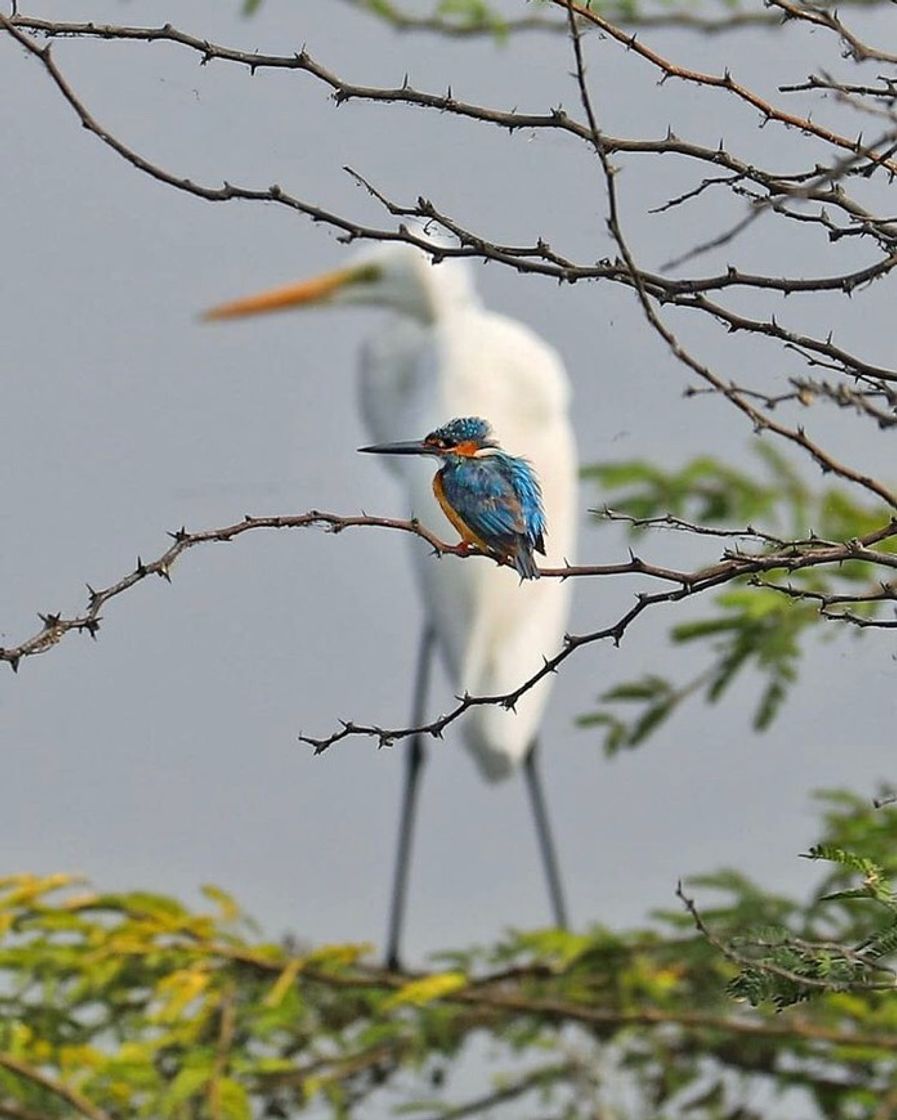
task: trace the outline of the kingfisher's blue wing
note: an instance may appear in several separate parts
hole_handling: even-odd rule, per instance
[[[507,552],[517,556],[521,549],[529,554],[529,564],[520,556],[529,576],[532,566],[531,552],[534,547],[544,554],[545,523],[538,483],[528,463],[499,453],[494,455],[462,461],[442,474],[442,485],[445,498],[474,535],[497,550]]]

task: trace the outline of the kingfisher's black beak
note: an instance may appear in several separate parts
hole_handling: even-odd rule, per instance
[[[363,447],[357,450],[366,453],[401,455],[421,455],[434,454],[434,448],[422,440],[414,440]]]

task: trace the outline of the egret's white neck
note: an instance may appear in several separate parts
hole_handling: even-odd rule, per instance
[[[480,306],[480,300],[475,288],[468,262],[455,259],[434,264],[431,259],[421,252],[418,262],[420,305],[415,317],[426,323],[432,323],[461,309]]]

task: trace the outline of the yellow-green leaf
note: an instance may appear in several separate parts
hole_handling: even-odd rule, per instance
[[[203,895],[218,905],[222,919],[229,922],[236,921],[240,916],[240,909],[233,896],[221,888],[213,884],[204,884],[201,888]]]
[[[265,997],[263,1002],[265,1007],[277,1007],[295,982],[297,976],[305,962],[303,958],[296,957],[288,963],[281,973],[277,980]]]
[[[404,1005],[412,1005],[421,1006],[432,1002],[464,988],[467,984],[467,977],[463,973],[455,971],[436,974],[420,980],[413,981],[405,985],[386,1001],[383,1006],[388,1009]]]

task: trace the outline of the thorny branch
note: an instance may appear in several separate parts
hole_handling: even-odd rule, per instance
[[[0,28],[39,62],[85,128],[139,171],[171,187],[208,201],[271,202],[336,228],[342,240],[397,241],[416,245],[437,261],[449,257],[478,258],[563,282],[601,281],[628,287],[635,293],[647,321],[677,360],[701,380],[699,391],[719,395],[738,409],[757,432],[768,431],[802,449],[821,467],[897,508],[897,496],[884,482],[834,456],[797,426],[771,418],[772,410],[785,403],[807,407],[819,398],[853,409],[887,429],[897,421],[897,370],[855,354],[833,342],[780,323],[777,317],[721,302],[726,293],[742,290],[779,295],[833,293],[850,296],[897,268],[897,217],[877,212],[847,190],[848,184],[897,173],[897,119],[869,143],[783,109],[727,73],[711,74],[680,66],[607,17],[573,0],[551,0],[570,38],[582,119],[560,107],[534,112],[501,109],[415,88],[407,80],[391,88],[350,83],[303,50],[290,54],[261,54],[215,44],[171,26],[135,27],[37,19],[22,14],[0,15]],[[554,249],[544,236],[516,246],[490,240],[422,197],[410,206],[393,201],[357,172],[350,172],[398,224],[395,228],[361,224],[274,186],[203,185],[159,166],[106,130],[69,85],[48,42],[41,46],[38,36],[170,44],[194,52],[203,66],[215,62],[259,70],[295,71],[326,87],[336,105],[356,101],[405,106],[504,129],[559,133],[591,148],[600,163],[607,202],[607,230],[617,256],[577,261]],[[641,267],[623,231],[617,194],[617,160],[672,157],[704,170],[700,182],[653,209],[660,214],[717,190],[749,203],[746,217],[678,259],[678,266],[714,247],[728,247],[762,215],[821,232],[831,243],[862,244],[873,257],[825,276],[758,274],[731,265],[715,274],[677,278]],[[615,136],[602,130],[587,81],[583,30],[597,30],[608,44],[631,53],[664,81],[677,80],[746,105],[762,120],[794,131],[796,152],[812,141],[811,153],[798,169],[766,169],[718,144],[710,146],[677,136],[670,127],[659,139]],[[894,521],[859,542],[785,541],[747,527],[744,533],[697,526],[669,516],[644,522],[704,535],[754,539],[766,550],[758,555],[727,551],[718,563],[689,573],[647,564],[633,555],[627,563],[544,571],[546,577],[638,575],[673,584],[668,590],[638,594],[635,605],[612,625],[586,634],[569,636],[563,649],[529,680],[502,697],[462,697],[452,711],[419,728],[386,729],[349,723],[327,739],[306,739],[320,751],[351,735],[373,736],[383,745],[421,731],[436,736],[475,703],[509,706],[581,646],[609,638],[617,643],[645,609],[706,591],[735,578],[861,559],[888,568],[896,567],[893,555],[873,547],[894,535]],[[202,542],[229,540],[250,529],[325,525],[335,532],[350,525],[373,525],[415,533],[441,554],[456,552],[415,523],[368,517],[346,518],[314,512],[297,517],[249,518],[232,526],[194,534],[181,531],[158,561],[143,564],[103,592],[91,591],[86,611],[70,618],[47,613],[41,632],[0,655],[15,668],[23,657],[46,651],[72,630],[96,634],[104,604],[150,574],[167,576],[180,553]],[[852,384],[791,376],[788,393],[763,392],[718,374],[681,344],[660,310],[697,311],[730,332],[743,332],[780,345],[810,367],[822,367]],[[892,61],[892,57],[862,42],[835,12],[790,0],[770,0],[778,18],[835,34],[856,60]],[[763,584],[784,595],[817,600],[821,615],[860,625],[894,626],[894,622],[851,613],[844,606],[883,600],[891,594],[827,597],[772,580]],[[848,84],[826,75],[780,91],[817,89],[892,104],[897,97],[891,79],[879,78],[879,85]],[[439,227],[454,241],[439,245],[402,221],[411,218]],[[820,163],[819,144],[833,157]],[[405,16],[389,5],[399,24]]]
[[[0,16],[0,24],[47,65],[51,60],[23,34],[15,35],[15,30],[36,32],[49,37],[110,39],[151,42],[168,41],[199,53],[202,65],[216,60],[246,66],[253,73],[268,69],[302,71],[328,86],[337,105],[353,100],[408,104],[511,129],[547,129],[567,132],[591,143],[590,130],[558,107],[544,114],[521,113],[460,101],[452,93],[434,94],[412,87],[406,78],[400,87],[382,88],[359,85],[346,81],[314,59],[306,49],[287,55],[262,54],[220,46],[167,25],[155,28],[54,21],[18,16],[10,19]],[[653,154],[674,153],[730,168],[740,176],[755,180],[776,195],[794,193],[801,179],[818,175],[818,168],[804,176],[771,174],[729,158],[722,147],[709,148],[683,143],[670,133],[665,141],[634,141],[606,136],[602,138],[608,152],[624,151]],[[767,119],[776,119],[855,154],[867,152],[861,141],[814,129],[810,120],[775,110],[758,95],[751,93],[751,101]],[[732,83],[726,78],[682,69],[638,45],[640,53],[661,68],[664,78],[678,78],[714,89],[728,90]],[[843,208],[855,218],[875,218],[847,198],[839,198],[836,192],[799,192],[800,196]],[[574,9],[606,33],[613,27],[615,38],[629,49],[633,38],[594,14]],[[601,274],[558,260],[571,273],[557,277],[568,281],[595,278]],[[80,112],[84,124],[108,142],[107,134],[92,127]],[[542,247],[536,246],[520,254],[539,257]],[[388,231],[371,231],[354,235],[383,237]],[[51,72],[58,85],[61,76],[54,66]],[[71,90],[62,92],[72,104]],[[351,222],[339,226],[350,233]],[[869,279],[850,281],[854,286]],[[897,170],[897,164],[887,170]]]
[[[449,256],[482,256],[517,268],[569,281],[601,278],[635,287],[648,319],[676,356],[749,418],[756,431],[769,430],[806,451],[826,471],[831,471],[895,505],[891,490],[868,475],[837,462],[799,427],[791,428],[773,420],[703,364],[686,353],[650,304],[650,299],[704,312],[730,329],[752,331],[828,359],[844,372],[880,388],[884,382],[897,381],[897,372],[865,361],[826,340],[802,335],[782,327],[774,318],[764,321],[739,314],[708,298],[704,293],[737,285],[784,292],[836,290],[849,293],[897,266],[897,253],[890,223],[878,223],[877,233],[889,240],[889,251],[876,264],[835,277],[785,279],[744,274],[730,268],[721,276],[677,281],[640,270],[621,240],[619,224],[612,213],[609,227],[624,260],[580,267],[554,253],[544,241],[524,248],[489,244],[421,199],[416,207],[396,206],[365,182],[392,215],[432,219],[457,238],[459,247],[435,247],[428,238],[401,225],[396,231],[366,227],[288,194],[278,185],[262,190],[225,184],[221,187],[202,186],[154,165],[104,130],[72,91],[47,47],[38,47],[22,28],[47,34],[172,41],[200,53],[204,62],[215,58],[249,66],[253,70],[269,67],[304,70],[332,88],[337,102],[352,99],[400,101],[516,128],[548,127],[571,131],[597,149],[606,163],[614,152],[636,148],[601,134],[593,115],[585,124],[578,124],[560,110],[543,117],[501,112],[459,102],[450,94],[438,97],[407,86],[389,90],[349,85],[319,64],[304,50],[293,56],[260,56],[217,46],[172,28],[131,28],[85,24],[54,24],[44,21],[0,16],[0,24],[41,62],[85,126],[136,168],[167,184],[210,201],[240,199],[277,202],[341,230],[345,239],[397,240],[413,243],[437,258]],[[799,188],[803,198],[824,197],[873,228],[876,220],[827,181],[825,187]],[[727,89],[730,84],[677,68],[639,45],[637,52],[662,69],[664,74]],[[610,34],[606,20],[573,5],[570,10]],[[642,145],[642,150],[674,150],[671,135],[662,145]],[[583,63],[579,25],[574,21],[580,70]],[[607,175],[614,214],[616,209],[612,178]],[[740,175],[748,169],[733,165]],[[852,151],[863,145],[849,142]],[[581,94],[587,88],[580,77]]]
[[[819,617],[839,622],[846,622],[861,628],[892,629],[897,628],[897,617],[881,618],[868,614],[860,615],[845,609],[831,609],[849,604],[860,606],[889,602],[897,605],[897,586],[885,581],[870,589],[850,594],[827,594],[755,577],[750,582],[757,586],[773,590],[789,599],[819,603]]]
[[[617,511],[606,506],[599,509],[591,509],[587,511],[608,520],[623,522],[635,528],[667,528],[693,535],[739,540],[752,539],[780,548],[785,547],[785,540],[749,525],[742,529],[722,529],[717,527],[698,524],[670,514],[652,517],[637,517]]]
[[[897,571],[897,554],[874,547],[897,537],[897,517],[864,537],[843,542],[823,541],[816,537],[784,543],[749,528],[732,536],[753,537],[772,545],[771,550],[757,554],[728,549],[719,561],[688,572],[647,562],[630,551],[629,561],[598,565],[574,565],[541,569],[542,578],[612,577],[637,575],[671,585],[669,591],[637,592],[635,604],[611,625],[584,634],[567,634],[562,650],[545,660],[541,669],[509,693],[491,696],[463,696],[451,711],[419,726],[390,728],[344,721],[339,731],[323,738],[299,736],[319,753],[345,738],[359,736],[376,738],[382,747],[420,733],[440,738],[445,729],[473,706],[499,705],[512,710],[518,699],[585,645],[610,640],[618,646],[628,628],[648,609],[698,595],[740,578],[766,572],[795,572],[812,568],[837,566],[849,561],[862,561]],[[417,521],[365,515],[344,516],[313,510],[305,514],[290,516],[250,517],[225,526],[194,532],[182,528],[169,534],[173,541],[159,557],[147,563],[139,556],[133,569],[114,583],[100,590],[87,585],[88,601],[82,612],[69,616],[56,612],[40,613],[41,630],[13,647],[0,647],[0,659],[17,671],[22,659],[49,651],[71,632],[85,633],[96,639],[103,619],[103,607],[152,575],[170,582],[174,564],[183,553],[205,543],[227,543],[252,531],[318,527],[335,534],[354,527],[375,527],[411,534],[429,545],[437,558],[448,555],[456,559],[497,562],[495,558],[464,546],[447,544]],[[841,596],[838,601],[862,603],[891,596],[859,593],[855,596]],[[671,518],[645,521],[685,528],[688,523]],[[785,590],[770,582],[774,590]]]
[[[866,44],[842,22],[836,9],[796,2],[792,0],[767,0],[767,5],[772,8],[781,10],[788,18],[802,20],[814,25],[830,30],[844,43],[853,59],[857,62],[871,60],[893,63],[897,62],[897,55]]]
[[[842,464],[835,463],[828,454],[808,438],[803,427],[790,428],[775,421],[755,407],[735,385],[726,382],[687,350],[660,317],[652,303],[646,282],[636,265],[620,224],[615,181],[616,170],[612,165],[595,117],[586,79],[581,33],[573,13],[581,14],[581,10],[570,0],[566,0],[578,84],[583,105],[591,130],[592,140],[604,174],[609,207],[608,228],[623,258],[647,320],[665,342],[675,357],[695,373],[715,391],[726,398],[751,420],[755,431],[769,430],[808,452],[824,471],[832,471],[871,491],[893,506],[896,497],[876,479],[860,474],[848,466],[843,474]],[[665,73],[670,73],[667,63],[652,52],[639,51],[665,68]],[[605,21],[588,12],[606,30]]]
[[[25,31],[54,36],[171,42],[199,53],[202,64],[216,60],[244,65],[254,72],[270,68],[302,71],[328,86],[337,104],[355,100],[405,104],[515,130],[556,130],[592,144],[597,131],[558,108],[542,114],[510,112],[458,100],[451,91],[441,96],[413,88],[406,80],[399,88],[378,88],[348,83],[312,58],[306,50],[290,55],[262,55],[219,46],[171,27],[147,28],[44,21],[21,16],[10,19],[0,16],[0,25],[41,61],[85,126],[136,168],[171,186],[210,201],[242,200],[276,202],[339,230],[344,240],[391,240],[412,243],[435,257],[474,256],[566,282],[602,280],[634,287],[638,280],[645,294],[667,305],[704,312],[730,331],[748,331],[831,360],[843,374],[874,382],[897,381],[897,371],[860,358],[835,345],[831,337],[820,339],[781,326],[775,317],[757,320],[707,298],[707,293],[738,287],[783,293],[834,291],[849,294],[892,271],[897,263],[897,230],[892,220],[880,218],[847,194],[837,180],[858,170],[856,160],[873,158],[871,169],[881,166],[894,170],[887,160],[875,162],[875,147],[811,127],[811,121],[776,111],[755,94],[748,99],[765,115],[852,153],[833,170],[820,170],[818,163],[807,173],[770,172],[729,154],[722,146],[711,148],[679,139],[671,130],[660,140],[636,140],[599,134],[606,155],[671,155],[727,168],[732,174],[728,178],[710,177],[682,200],[709,185],[754,183],[775,212],[788,220],[820,224],[831,237],[853,234],[874,239],[882,254],[874,263],[836,275],[815,278],[754,275],[729,266],[723,274],[678,280],[605,259],[595,263],[577,263],[555,252],[544,238],[524,247],[493,243],[459,224],[422,198],[413,206],[396,206],[370,188],[393,215],[437,222],[458,240],[456,246],[438,246],[406,225],[393,230],[362,225],[291,195],[278,185],[265,189],[241,187],[226,182],[220,187],[197,184],[158,167],[114,137],[95,120],[65,80],[48,48],[40,48]],[[715,90],[732,91],[732,80],[683,70],[638,44],[637,53],[661,69],[664,78],[680,78]],[[825,208],[814,215],[791,210],[785,204],[789,200],[818,203]],[[573,6],[580,17],[610,35],[608,21]],[[614,28],[613,38],[622,45],[636,49],[622,30]],[[843,213],[847,226],[834,225],[828,211]]]
[[[836,383],[807,377],[793,377],[788,379],[793,387],[791,391],[778,393],[763,392],[740,385],[733,386],[741,395],[760,401],[767,410],[772,411],[779,405],[788,402],[796,402],[807,408],[819,399],[831,403],[842,409],[850,409],[861,415],[874,419],[878,427],[882,430],[897,426],[897,392],[885,386],[875,389],[855,389],[841,382]],[[685,392],[690,396],[704,394],[713,390],[706,387],[692,387]],[[826,367],[827,363],[813,359],[805,355],[809,364]]]
[[[226,543],[248,532],[263,529],[322,527],[333,533],[360,526],[373,526],[411,533],[419,537],[432,547],[436,555],[451,554],[459,556],[475,555],[476,552],[447,544],[415,520],[402,520],[362,515],[344,517],[314,510],[305,514],[292,516],[255,517],[247,516],[242,520],[227,526],[191,533],[183,528],[168,534],[174,542],[155,560],[146,563],[138,555],[135,567],[116,582],[98,591],[87,584],[88,602],[82,613],[68,617],[50,612],[39,614],[43,629],[14,647],[0,647],[0,662],[6,661],[16,672],[22,658],[46,652],[70,632],[86,633],[95,638],[102,622],[101,610],[107,604],[150,576],[158,576],[170,582],[172,566],[183,553],[198,545],[213,542]]]
[[[784,549],[758,555],[727,551],[718,563],[688,573],[652,565],[633,554],[627,564],[570,567],[545,573],[559,577],[641,574],[675,585],[671,590],[652,592],[636,592],[636,603],[611,625],[587,633],[566,635],[563,647],[555,656],[545,659],[541,669],[515,689],[503,695],[461,697],[454,708],[429,722],[418,725],[390,728],[344,720],[339,730],[321,738],[303,735],[299,738],[315,748],[315,754],[321,753],[336,743],[351,737],[376,738],[381,747],[421,734],[440,738],[447,727],[474,706],[497,705],[512,710],[520,698],[541,680],[558,670],[561,664],[584,646],[609,640],[618,646],[628,629],[648,609],[664,604],[675,603],[719,587],[736,579],[766,571],[785,570],[790,572],[852,560],[863,560],[897,569],[897,556],[870,546],[897,535],[897,519],[892,521],[866,538],[837,544],[816,542],[814,538],[785,545]],[[866,601],[862,594],[856,601]]]

